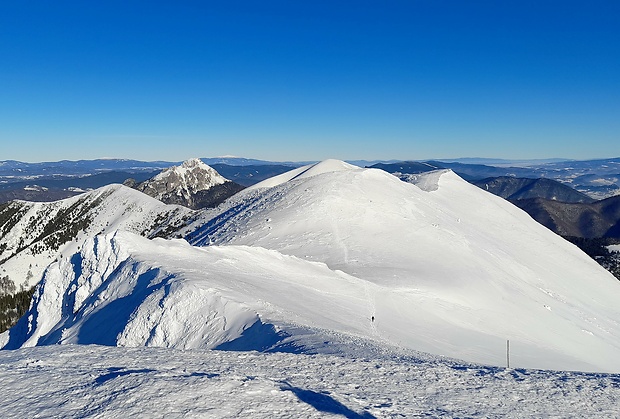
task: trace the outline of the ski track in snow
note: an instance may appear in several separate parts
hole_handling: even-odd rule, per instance
[[[620,394],[620,375],[545,371],[488,367],[438,360],[423,360],[412,358],[352,358],[321,355],[263,354],[255,352],[233,352],[198,350],[185,351],[157,348],[127,348],[62,345],[0,352],[0,416],[5,418],[46,417],[82,418],[86,417],[109,418],[159,417],[174,418],[204,417],[209,418],[291,418],[295,417],[398,418],[431,417],[445,418],[462,417],[562,417],[566,418],[601,417],[617,417]]]

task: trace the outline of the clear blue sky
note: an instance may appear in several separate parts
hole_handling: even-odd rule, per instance
[[[42,161],[106,157],[172,160],[223,155],[233,155],[274,160],[363,159],[415,159],[461,157],[542,158],[553,157],[587,158],[620,156],[620,1],[507,1],[419,0],[397,1],[301,1],[91,1],[0,1],[0,160]]]

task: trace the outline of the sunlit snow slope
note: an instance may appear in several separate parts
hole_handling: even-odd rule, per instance
[[[197,223],[187,240],[204,248],[193,247],[182,241],[149,240],[123,231],[90,239],[77,254],[67,256],[48,268],[31,310],[9,334],[0,335],[0,344],[10,348],[55,343],[95,343],[111,345],[264,349],[303,351],[309,335],[317,335],[312,344],[328,346],[341,335],[383,346],[394,345],[494,365],[506,364],[506,340],[510,340],[512,367],[620,372],[620,308],[620,286],[615,278],[571,244],[547,230],[511,204],[469,184],[450,171],[433,172],[419,178],[416,186],[377,169],[358,169],[337,161],[328,161],[307,168],[256,189],[243,192],[218,210],[220,214]]]
[[[547,368],[620,370],[620,309],[620,285],[616,279],[578,249],[531,219],[527,214],[506,201],[469,184],[450,171],[439,171],[420,176],[416,185],[405,183],[381,170],[346,167],[328,161],[312,166],[313,176],[289,176],[288,180],[247,192],[238,201],[188,237],[196,245],[246,245],[263,247],[308,260],[326,263],[329,268],[362,279],[369,288],[367,293],[369,316],[375,316],[373,328],[381,338],[416,349],[470,360],[501,365],[505,363],[506,340],[510,340],[514,365]]]
[[[437,360],[425,361],[410,357],[382,358],[327,356],[304,356],[282,353],[234,352],[201,350],[176,350],[152,348],[116,348],[91,345],[56,345],[0,352],[0,418],[88,418],[107,419],[128,418],[246,418],[256,419],[299,418],[309,419],[340,418],[363,419],[426,418],[444,419],[461,418],[617,418],[620,399],[620,375],[576,372],[560,372],[476,366],[463,363]]]

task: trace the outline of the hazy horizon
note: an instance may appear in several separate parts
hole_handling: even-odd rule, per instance
[[[522,163],[576,161],[592,161],[613,159],[620,158],[620,156],[610,156],[580,159],[576,159],[557,157],[544,158],[524,159],[514,158],[516,159],[505,158],[461,156],[463,157],[449,158],[434,157],[430,158],[393,158],[381,159],[367,158],[355,159],[351,158],[335,159],[344,161],[391,162],[420,161],[418,162],[431,161],[460,162],[474,164],[488,162],[487,164],[498,163]],[[170,163],[176,163],[185,161],[193,158],[197,158],[205,160],[216,159],[234,159],[253,160],[272,163],[306,163],[317,162],[332,159],[313,160],[309,159],[297,160],[283,160],[265,159],[243,156],[223,155],[225,156],[190,156],[180,159],[147,159],[120,157],[100,157],[80,159],[69,159],[30,161],[11,159],[6,159],[0,160],[0,163],[11,161],[29,164],[36,164],[55,163],[65,161],[73,162],[84,161],[112,160],[150,162],[155,163],[159,162]]]

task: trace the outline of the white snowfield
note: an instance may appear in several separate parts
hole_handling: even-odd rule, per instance
[[[316,175],[339,171],[345,171],[359,168],[343,161],[330,159],[320,163],[303,166],[265,180],[253,185],[245,190],[248,191],[272,187],[277,186],[289,181],[299,179],[304,179]]]
[[[289,176],[290,180],[244,194],[188,238],[194,245],[238,245],[259,246],[310,261],[325,263],[333,272],[343,272],[358,279],[367,290],[366,317],[375,316],[372,329],[382,340],[423,351],[493,365],[504,365],[506,361],[506,341],[510,340],[512,364],[521,367],[618,372],[620,368],[620,305],[620,285],[614,277],[578,249],[536,222],[524,212],[502,199],[469,184],[450,171],[440,171],[418,176],[415,186],[379,170],[347,167],[328,160],[313,167],[314,177]]]
[[[7,348],[60,343],[288,351],[308,353],[352,353],[345,340],[355,338],[369,347],[399,347],[491,365],[506,365],[506,340],[510,340],[510,362],[512,367],[612,372],[620,372],[620,286],[614,277],[572,245],[547,230],[511,204],[465,182],[450,171],[434,172],[419,178],[417,187],[379,170],[363,169],[328,160],[241,195],[220,209],[220,214],[193,226],[199,228],[187,237],[198,249],[181,240],[150,240],[122,231],[89,239],[76,254],[66,256],[47,270],[29,313],[8,333],[0,335],[0,344]]]
[[[547,417],[566,418],[617,418],[620,401],[620,376],[614,375],[493,368],[436,360],[421,360],[414,357],[375,358],[273,353],[210,351],[197,349],[189,351],[157,348],[119,348],[89,345],[64,345],[21,349],[17,351],[0,351],[0,416],[4,418],[241,418],[422,418],[453,418],[460,417],[505,418]]]

